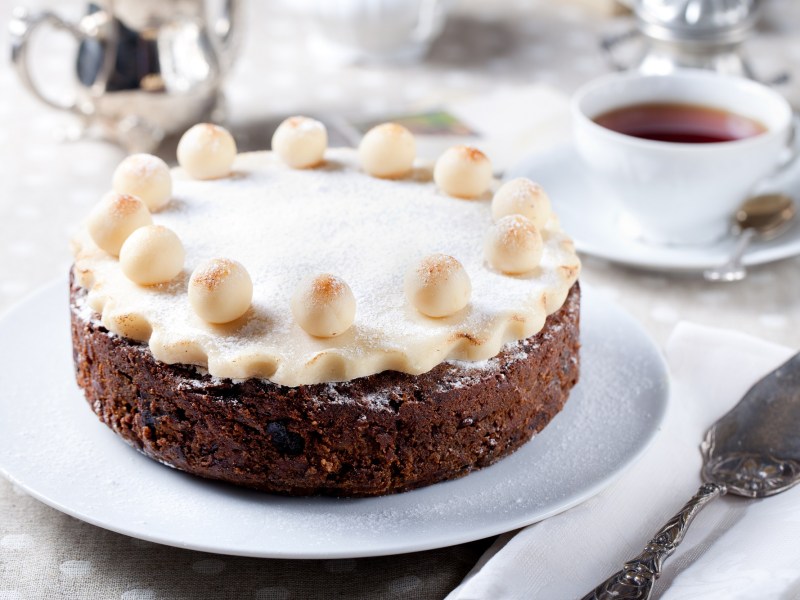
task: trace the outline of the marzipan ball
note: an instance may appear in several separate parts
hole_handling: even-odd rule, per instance
[[[441,254],[433,254],[423,259],[407,272],[405,280],[405,291],[408,301],[420,312],[431,317],[442,317],[449,316],[463,309],[469,302],[471,294],[471,282],[468,274],[460,262],[452,256]]]
[[[328,338],[337,336],[348,330],[353,324],[356,311],[356,301],[351,289],[341,278],[328,274],[322,274],[307,278],[298,285],[291,300],[291,309],[296,322],[309,334],[316,337]]]
[[[160,225],[148,225],[135,230],[122,245],[119,258],[121,269],[128,279],[140,285],[151,285],[168,282],[178,275],[183,268],[185,253],[183,246],[179,238],[172,230]]]
[[[134,230],[152,223],[152,218],[144,202],[138,198],[134,196],[109,192],[92,211],[88,217],[87,226],[90,235],[97,246],[113,256],[118,256],[122,245],[128,237]]]
[[[447,194],[455,197],[469,199],[476,198],[484,194],[490,187],[493,175],[490,161],[480,150],[467,146],[454,146],[445,151],[436,162],[434,169],[434,180],[438,187]]]
[[[184,133],[179,142],[177,149],[177,158],[179,163],[192,178],[204,180],[220,178],[229,175],[238,150],[235,141],[231,134],[225,128],[209,123],[202,123],[194,126]]]
[[[492,217],[496,221],[503,217],[514,214],[518,214],[527,218],[539,229],[544,227],[551,215],[551,206],[549,198],[541,186],[526,178],[516,178],[502,185],[494,195],[492,203]]]
[[[251,305],[253,293],[252,281],[246,269],[238,262],[223,258],[215,258],[200,264],[192,273],[188,287],[188,297],[191,305],[198,316],[209,323],[220,324],[231,322],[245,314]]]
[[[500,219],[490,228],[485,241],[485,255],[489,263],[496,269],[507,274],[521,274],[530,271],[538,266],[541,260],[543,252],[543,240],[539,231],[530,220],[520,215],[509,215]]]
[[[319,165],[323,160],[328,141],[326,128],[321,122],[304,116],[293,116],[284,120],[276,130],[272,138],[272,149],[285,164],[292,168],[303,169]]]
[[[170,171],[166,163],[158,157],[148,154],[134,154],[123,160],[113,173],[112,186],[116,193],[134,195],[144,201],[150,211],[154,212],[165,206],[170,199],[172,191],[172,183]]]
[[[361,165],[366,172],[375,177],[384,178],[399,178],[405,176],[411,171],[416,155],[416,146],[414,137],[408,129],[401,125],[393,123],[384,123],[373,128],[366,133],[359,146],[358,152]]]

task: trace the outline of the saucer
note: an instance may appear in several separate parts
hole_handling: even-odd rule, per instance
[[[505,178],[527,177],[541,184],[548,194],[564,229],[574,240],[579,252],[617,263],[642,269],[673,272],[698,272],[726,263],[734,248],[737,239],[730,236],[709,244],[697,245],[663,245],[651,243],[636,237],[626,230],[624,215],[613,197],[609,195],[586,168],[572,143],[565,143],[547,151],[530,155],[508,171]],[[773,262],[800,254],[800,219],[795,219],[791,229],[772,241],[754,242],[744,256],[744,265],[753,266]],[[786,191],[799,198],[798,181]]]

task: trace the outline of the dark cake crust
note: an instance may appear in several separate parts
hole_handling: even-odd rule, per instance
[[[399,492],[464,475],[474,469],[487,466],[517,449],[550,421],[561,409],[578,378],[580,289],[576,282],[562,308],[550,316],[541,332],[505,349],[495,358],[475,368],[446,362],[419,376],[389,371],[343,383],[309,385],[290,388],[254,378],[240,382],[211,378],[190,366],[165,364],[154,360],[147,346],[113,335],[81,307],[85,291],[71,284],[73,352],[77,379],[96,415],[132,446],[150,457],[192,474],[271,492],[292,495],[370,496]]]

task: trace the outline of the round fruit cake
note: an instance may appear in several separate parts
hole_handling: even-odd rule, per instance
[[[580,293],[577,281],[580,265],[572,242],[562,231],[542,188],[523,178],[496,187],[488,159],[475,148],[456,147],[445,152],[431,169],[415,160],[413,135],[399,125],[385,124],[367,133],[358,150],[327,147],[324,126],[309,118],[289,118],[275,133],[272,152],[237,154],[234,139],[221,127],[203,124],[189,130],[178,145],[179,168],[170,171],[161,160],[145,154],[128,157],[114,173],[113,191],[101,200],[73,241],[75,260],[71,278],[72,332],[77,379],[95,413],[129,444],[158,461],[193,474],[271,492],[294,495],[370,496],[402,491],[457,477],[501,459],[530,439],[560,411],[578,378]]]

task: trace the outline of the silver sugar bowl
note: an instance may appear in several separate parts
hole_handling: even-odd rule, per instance
[[[743,51],[743,44],[752,34],[763,13],[764,0],[636,0],[634,7],[637,29],[603,41],[603,46],[610,54],[615,66],[620,69],[635,68],[645,73],[658,74],[668,73],[680,68],[696,68],[713,70],[725,74],[756,78]],[[642,43],[639,52],[632,61],[623,61],[618,58],[617,47],[637,37]]]
[[[239,0],[208,1],[202,0],[100,0],[88,4],[84,17],[73,23],[50,11],[33,13],[17,8],[9,24],[12,61],[21,81],[35,96],[52,107],[75,114],[82,120],[82,132],[93,131],[112,139],[132,151],[153,149],[166,134],[179,131],[209,115],[220,100],[221,83],[232,65],[238,43]],[[74,59],[76,84],[74,93],[67,92],[51,98],[36,84],[29,59],[30,42],[34,32],[46,26],[68,32],[78,41],[78,51]],[[210,15],[212,5],[218,9],[218,14]]]

